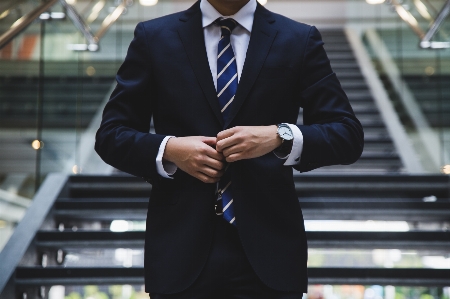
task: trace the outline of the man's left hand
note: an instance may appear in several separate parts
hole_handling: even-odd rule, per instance
[[[282,141],[277,132],[277,125],[272,125],[270,126],[238,126],[220,132],[217,136],[216,150],[222,153],[228,163],[244,159],[249,159],[262,156],[272,151],[281,145]]]

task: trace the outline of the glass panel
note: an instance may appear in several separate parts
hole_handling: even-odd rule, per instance
[[[9,237],[15,224],[19,222],[35,192],[47,174],[51,172],[80,173],[90,172],[101,173],[109,173],[112,169],[103,163],[94,151],[94,135],[98,125],[98,118],[93,122],[94,116],[98,116],[115,83],[115,75],[125,55],[127,47],[133,36],[129,28],[123,35],[122,20],[115,22],[103,36],[100,49],[96,52],[84,51],[76,51],[78,45],[87,44],[85,39],[60,3],[56,2],[47,12],[43,13],[20,34],[0,50],[0,190],[13,194],[19,203],[9,203],[7,208],[1,208],[0,220],[5,222],[0,229],[0,250]],[[32,0],[8,1],[0,2],[0,35],[4,33],[19,19],[39,6],[41,2]],[[89,23],[94,30],[98,30],[106,17],[114,11],[122,2],[109,0],[103,2],[102,9],[98,11],[98,17],[90,19]],[[84,18],[91,16],[97,1],[73,0],[67,1]]]
[[[349,1],[349,15],[348,26],[361,33],[368,52],[372,59],[375,68],[409,137],[420,160],[425,172],[450,174],[450,86],[450,48],[434,49],[430,48],[426,49],[419,47],[420,42],[448,1],[441,0],[372,1],[370,1],[360,1]],[[431,40],[433,42],[450,42],[449,35],[450,18],[447,16]],[[364,18],[356,17],[361,10]],[[372,5],[367,3],[380,3]]]
[[[86,159],[93,155],[94,140],[92,135],[86,141],[85,132],[104,101],[109,94],[114,83],[114,77],[120,62],[123,58],[122,45],[120,32],[108,32],[101,41],[101,46],[98,52],[82,51],[76,51],[78,45],[86,44],[85,38],[77,29],[68,17],[64,22],[47,22],[45,28],[44,53],[44,68],[43,73],[44,81],[42,121],[42,139],[45,145],[40,156],[40,174],[44,174],[54,171],[61,171],[71,173],[84,173]],[[87,14],[88,24],[106,17],[108,10],[114,9],[114,1],[78,1],[75,6],[76,11]],[[53,8],[62,10],[59,4]],[[98,128],[97,123],[93,127]]]
[[[35,177],[37,153],[33,146],[39,148],[39,142],[34,142],[37,138],[36,124],[37,120],[39,64],[41,33],[41,24],[37,22],[32,24],[24,31],[0,50],[0,194],[0,251],[11,235],[15,226],[22,218],[35,191]],[[36,7],[37,1],[13,1],[2,1],[0,5],[0,32],[4,33],[21,16]]]

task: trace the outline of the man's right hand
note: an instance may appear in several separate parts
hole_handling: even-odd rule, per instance
[[[205,183],[215,183],[219,181],[224,172],[223,170],[225,165],[224,161],[225,159],[223,155],[215,150],[216,142],[216,137],[192,136],[186,137],[170,138],[167,142],[163,157],[163,159],[174,163],[177,167]]]

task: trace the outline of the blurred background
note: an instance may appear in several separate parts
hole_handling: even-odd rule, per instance
[[[100,123],[102,110],[115,84],[115,75],[123,60],[137,23],[186,9],[192,5],[192,0],[0,0],[0,298],[99,299],[131,299],[148,298],[143,289],[143,251],[146,211],[151,185],[116,170],[102,162],[93,150],[95,133]],[[365,130],[365,148],[361,159],[353,165],[325,167],[305,174],[295,173],[296,188],[304,214],[309,243],[310,288],[305,298],[450,299],[450,0],[259,0],[264,7],[300,22],[314,25],[320,29],[331,64]],[[297,122],[302,123],[302,111]]]

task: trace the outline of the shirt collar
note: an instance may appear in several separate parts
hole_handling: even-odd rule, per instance
[[[257,5],[256,0],[251,0],[245,5],[235,14],[231,16],[223,16],[206,0],[201,0],[200,4],[200,8],[202,13],[202,24],[203,28],[204,28],[210,25],[217,19],[221,17],[228,17],[232,18],[236,21],[244,28],[250,33],[252,28],[253,23],[254,15]]]

